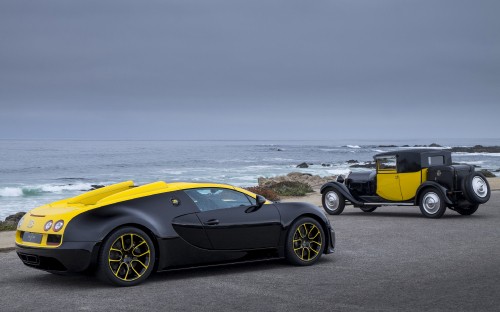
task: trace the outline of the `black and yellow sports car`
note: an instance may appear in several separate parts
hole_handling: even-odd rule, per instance
[[[294,265],[309,265],[315,263],[321,255],[333,252],[335,240],[334,231],[325,214],[317,207],[304,203],[274,203],[244,189],[224,184],[204,183],[166,183],[161,181],[136,187],[131,180],[102,188],[36,208],[27,213],[19,222],[16,234],[16,250],[19,257],[27,266],[55,273],[96,271],[98,277],[105,281],[121,286],[135,285],[145,280],[152,272],[196,266],[267,259],[286,258]]]

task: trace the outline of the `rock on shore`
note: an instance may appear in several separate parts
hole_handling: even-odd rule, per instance
[[[7,216],[5,220],[6,221],[0,221],[0,228],[8,227],[9,228],[15,228],[17,225],[20,219],[24,216],[26,212],[18,212],[18,213],[11,215]]]
[[[336,176],[330,176],[322,177],[318,175],[314,175],[306,173],[292,172],[284,176],[280,176],[268,178],[262,177],[258,178],[258,182],[259,186],[263,187],[267,187],[276,183],[286,181],[295,181],[305,183],[309,185],[313,188],[317,188],[330,181],[335,181]]]

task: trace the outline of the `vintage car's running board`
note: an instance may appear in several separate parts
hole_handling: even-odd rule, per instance
[[[379,202],[377,203],[362,203],[362,205],[367,205],[384,206],[413,206],[414,204],[415,203],[403,202]]]
[[[413,206],[416,205],[412,202],[360,202],[356,203],[352,202],[347,202],[346,204],[350,205],[359,206]]]

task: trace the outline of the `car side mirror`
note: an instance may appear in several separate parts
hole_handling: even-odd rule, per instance
[[[261,207],[265,204],[266,200],[266,198],[260,195],[257,195],[256,198],[256,206],[260,208]]]
[[[267,201],[266,198],[260,195],[257,195],[256,198],[256,205],[253,205],[246,209],[245,212],[248,213],[254,212],[260,209],[265,203]]]

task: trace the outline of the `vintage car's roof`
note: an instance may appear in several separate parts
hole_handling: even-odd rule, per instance
[[[427,167],[431,166],[431,159],[435,156],[443,156],[440,164],[445,165],[452,165],[451,152],[446,150],[436,149],[403,149],[399,150],[393,151],[376,154],[374,157],[375,160],[381,158],[393,156],[397,156],[397,168],[398,172],[415,172]]]

